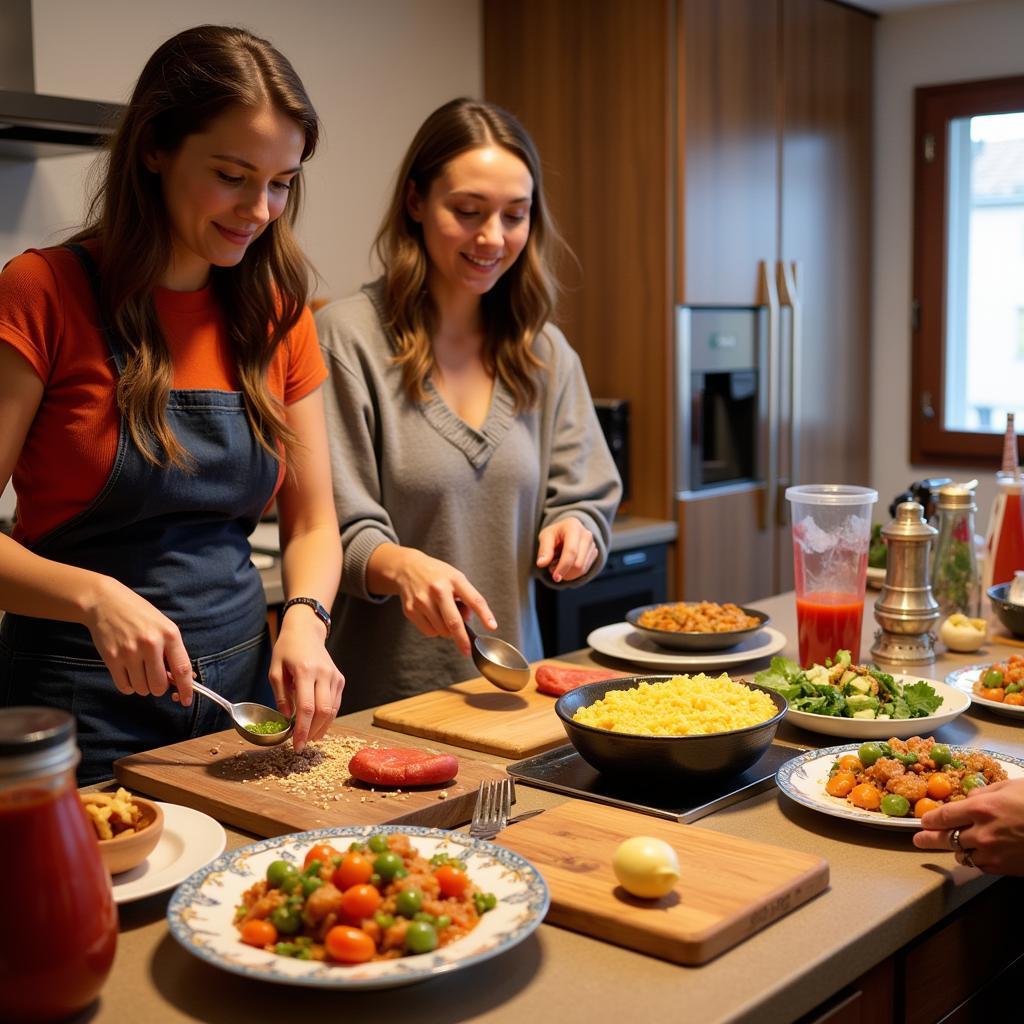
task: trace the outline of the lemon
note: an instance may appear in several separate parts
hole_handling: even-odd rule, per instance
[[[616,850],[612,862],[614,874],[624,889],[635,896],[652,899],[663,897],[671,891],[680,877],[680,866],[675,850],[663,840],[646,836],[636,836],[622,842]]]

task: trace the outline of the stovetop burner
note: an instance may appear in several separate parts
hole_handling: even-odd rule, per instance
[[[768,788],[773,784],[776,771],[785,762],[799,755],[805,748],[785,746],[773,743],[759,761],[740,775],[705,788],[683,791],[677,786],[659,789],[646,784],[617,782],[603,775],[591,766],[568,744],[509,765],[507,772],[520,782],[573,796],[621,807],[666,819],[689,823]]]

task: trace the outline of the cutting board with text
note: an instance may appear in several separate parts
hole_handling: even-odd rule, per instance
[[[451,784],[398,791],[371,788],[348,778],[341,770],[336,784],[311,786],[304,790],[302,776],[294,774],[283,780],[272,775],[260,778],[260,773],[278,748],[255,748],[231,729],[119,759],[114,765],[115,778],[127,789],[203,811],[220,821],[264,837],[331,826],[359,824],[403,824],[450,828],[469,822],[480,781],[504,777],[504,770],[460,755],[457,779]],[[386,742],[381,736],[336,724],[329,731],[336,737],[350,737],[360,745],[428,747],[424,744]],[[290,742],[281,746],[290,750]]]
[[[496,842],[526,857],[538,868],[550,888],[551,904],[546,921],[616,944],[681,964],[702,964],[743,940],[828,887],[829,865],[820,857],[589,802],[572,800],[501,832]],[[630,896],[618,884],[611,867],[614,852],[622,841],[636,834],[661,838],[674,848],[680,861],[681,877],[672,893],[660,900],[643,900]]]
[[[373,723],[377,726],[457,746],[514,759],[521,759],[569,742],[564,729],[554,710],[556,697],[539,693],[532,678],[524,689],[515,693],[503,692],[482,678],[471,679],[442,689],[420,694],[378,707],[374,712]],[[545,658],[544,664],[576,669],[588,667]]]

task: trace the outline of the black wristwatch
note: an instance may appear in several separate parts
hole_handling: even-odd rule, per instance
[[[329,635],[331,627],[331,616],[324,606],[316,599],[308,597],[294,597],[285,602],[280,613],[282,618],[290,607],[298,604],[305,605],[311,608],[316,616],[321,620],[325,626]]]

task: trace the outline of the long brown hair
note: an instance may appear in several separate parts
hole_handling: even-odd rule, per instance
[[[303,162],[313,155],[319,135],[318,117],[294,68],[270,43],[240,28],[205,25],[180,32],[160,46],[145,65],[107,154],[105,172],[91,201],[86,224],[70,241],[99,240],[101,251],[101,315],[117,336],[128,357],[117,387],[117,402],[135,445],[150,463],[188,468],[192,460],[166,422],[166,407],[174,370],[155,310],[153,290],[171,258],[171,233],[159,177],[146,167],[143,156],[154,151],[175,152],[187,136],[201,132],[231,106],[256,108],[269,103],[304,130]],[[285,212],[265,228],[235,267],[211,268],[211,285],[222,306],[249,422],[262,447],[278,458],[278,446],[296,443],[278,403],[267,387],[267,370],[276,350],[299,320],[306,302],[310,269],[292,233],[302,196],[301,174],[293,178]]]
[[[432,184],[450,161],[465,151],[496,144],[522,160],[534,180],[528,240],[519,257],[480,300],[485,339],[484,363],[512,392],[518,409],[533,406],[538,395],[537,372],[542,364],[533,350],[533,340],[552,314],[558,289],[551,265],[553,248],[561,242],[545,202],[540,161],[532,139],[514,115],[495,105],[460,97],[443,105],[426,119],[411,143],[399,171],[393,196],[373,246],[384,268],[387,325],[398,343],[397,364],[401,367],[405,391],[414,402],[424,399],[424,384],[435,366],[430,339],[437,322],[437,310],[426,286],[429,262],[420,225],[408,214],[407,203],[409,184],[425,199]]]

